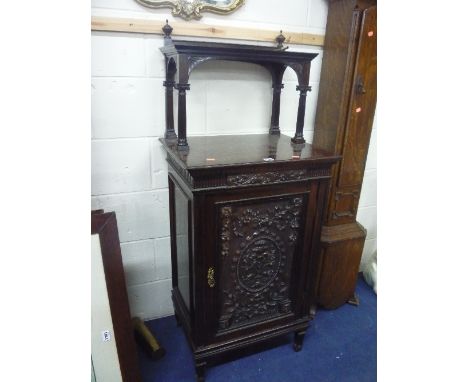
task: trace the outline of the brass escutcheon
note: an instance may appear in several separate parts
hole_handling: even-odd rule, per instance
[[[212,267],[211,266],[208,270],[207,278],[209,287],[212,288],[214,288],[215,284],[214,272],[214,268]]]

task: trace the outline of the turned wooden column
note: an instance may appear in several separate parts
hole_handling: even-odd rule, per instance
[[[335,308],[346,302],[357,303],[354,292],[366,235],[366,231],[356,219],[376,103],[377,85],[377,6],[375,0],[330,0],[319,91],[313,139],[314,148],[328,150],[342,156],[342,160],[334,168],[321,238],[322,260],[320,283],[313,297],[314,301],[326,308]]]
[[[287,66],[283,65],[273,65],[269,67],[272,77],[272,86],[273,90],[272,109],[271,122],[269,131],[270,135],[280,135],[279,119],[280,115],[280,108],[281,92],[284,87],[284,84],[282,84],[282,79]],[[277,49],[283,49],[283,44],[286,39],[281,30],[279,35],[276,38],[277,44]]]
[[[291,139],[293,143],[299,144],[305,142],[303,135],[304,121],[305,117],[306,103],[307,92],[311,90],[311,86],[305,85],[297,85],[296,90],[300,91],[300,95],[298,109],[295,136]]]
[[[280,133],[279,121],[280,113],[280,106],[281,92],[285,85],[281,83],[273,83],[272,87],[273,89],[272,111],[271,122],[269,133],[273,135],[279,135]]]
[[[184,54],[177,55],[177,71],[176,76],[177,82],[174,87],[178,90],[178,129],[177,133],[178,137],[178,150],[188,150],[187,133],[186,99],[186,91],[190,89],[190,84],[188,83],[189,77],[189,59],[188,55]]]
[[[179,84],[181,83],[175,85],[175,87],[178,91],[178,146],[180,150],[188,149],[187,135],[186,131],[187,127],[186,108],[186,91],[190,89],[190,84]]]
[[[174,127],[174,113],[173,90],[175,86],[175,75],[177,71],[176,63],[174,58],[170,58],[166,56],[165,59],[165,63],[166,79],[163,83],[163,85],[166,89],[165,93],[166,125],[164,138],[170,140],[176,140],[177,138]],[[168,19],[162,29],[164,36],[164,45],[168,46],[172,43],[171,36],[173,29],[168,23]]]
[[[164,137],[169,140],[173,140],[178,139],[174,129],[174,123],[173,100],[173,89],[175,85],[175,81],[172,79],[168,79],[163,82],[163,87],[164,85],[166,89],[165,94],[166,118],[166,128]]]
[[[286,65],[272,65],[269,67],[272,77],[272,86],[273,90],[272,107],[271,122],[269,132],[272,135],[280,135],[280,130],[279,124],[281,101],[281,93],[284,86],[282,82],[283,76],[285,71],[287,67]]]

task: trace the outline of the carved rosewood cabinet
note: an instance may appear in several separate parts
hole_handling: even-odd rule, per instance
[[[294,145],[285,135],[255,135],[200,137],[190,137],[190,151],[179,150],[176,142],[160,139],[167,151],[169,174],[173,299],[177,320],[183,327],[194,354],[199,381],[203,379],[205,365],[216,357],[289,332],[295,332],[294,350],[299,351],[310,320],[311,294],[316,293],[318,272],[320,268],[319,245],[322,216],[332,165],[339,159],[321,150],[313,150],[310,144]]]
[[[311,317],[311,307],[316,297],[321,263],[319,247],[323,213],[332,167],[340,158],[324,150],[314,149],[303,138],[304,117],[307,92],[311,90],[309,84],[310,63],[318,54],[291,52],[283,48],[284,36],[277,36],[278,46],[272,47],[181,41],[173,41],[170,36],[172,29],[168,24],[163,28],[166,44],[161,48],[166,60],[166,132],[161,141],[167,152],[169,179],[173,300],[177,320],[183,327],[193,352],[199,381],[204,380],[204,367],[210,362],[229,353],[290,332],[295,332],[294,349],[299,351]],[[194,68],[208,60],[229,60],[253,63],[266,68],[272,76],[272,112],[268,134],[200,137],[187,137],[186,91],[190,89],[189,77]],[[291,138],[281,135],[279,123],[282,77],[288,65],[297,73],[299,97],[295,136]],[[177,135],[174,128],[173,88],[178,91],[178,118]]]

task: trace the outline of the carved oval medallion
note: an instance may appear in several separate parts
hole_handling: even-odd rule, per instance
[[[241,286],[251,292],[257,292],[267,287],[274,279],[278,273],[281,262],[281,251],[277,243],[273,239],[263,237],[255,240],[245,247],[240,255],[237,267],[237,275],[239,283]]]

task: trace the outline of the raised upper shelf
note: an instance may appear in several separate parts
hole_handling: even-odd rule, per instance
[[[289,65],[295,63],[303,63],[311,61],[319,54],[315,53],[295,52],[274,47],[236,44],[175,40],[170,39],[168,43],[160,48],[161,52],[168,56],[173,56],[179,54],[186,54],[192,56],[198,56],[212,59],[227,60],[231,60],[251,62],[275,63]]]
[[[166,126],[165,139],[172,142],[176,141],[178,149],[187,151],[189,147],[187,139],[186,91],[190,90],[189,77],[194,68],[201,63],[211,60],[224,60],[254,63],[264,67],[271,73],[273,92],[271,122],[269,131],[271,135],[280,135],[279,117],[280,113],[280,100],[281,90],[284,86],[282,80],[286,68],[290,67],[295,71],[298,78],[298,84],[296,88],[300,93],[295,136],[290,140],[295,144],[301,144],[305,142],[303,135],[304,122],[307,92],[311,90],[309,83],[311,61],[319,54],[315,53],[292,52],[283,47],[284,36],[280,35],[277,37],[278,47],[272,47],[193,41],[173,41],[170,36],[173,28],[166,24],[163,30],[165,35],[164,40],[164,46],[160,48],[165,57],[166,63],[166,80],[163,84],[166,88]],[[173,104],[173,88],[178,89],[178,125],[176,134],[174,127]]]

